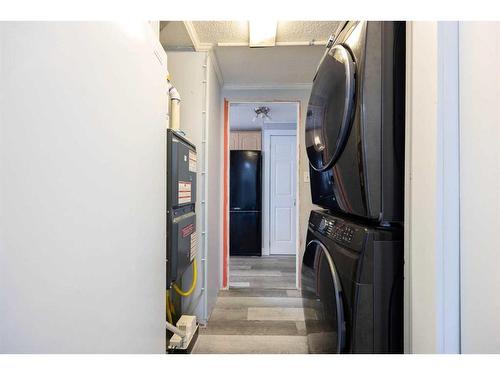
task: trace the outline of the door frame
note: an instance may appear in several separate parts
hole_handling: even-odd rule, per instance
[[[270,157],[266,157],[266,155],[270,156],[271,136],[295,136],[297,141],[297,125],[294,129],[274,128],[272,124],[267,127],[263,127],[262,132],[262,147],[264,159],[263,162],[263,184],[262,193],[263,197],[262,222],[262,242],[263,240],[262,255],[270,256],[270,235],[271,231],[270,212],[271,207],[270,176],[271,166],[270,161]],[[295,220],[296,241],[298,241],[298,223],[299,219],[297,211],[299,194],[298,190],[298,178],[299,180],[298,164],[296,164],[296,174],[295,207],[296,211]],[[298,247],[296,242],[296,256],[298,253]],[[298,158],[296,154],[296,162],[298,163]],[[299,151],[296,147],[296,153]]]
[[[300,208],[299,179],[300,175],[299,171],[300,145],[300,138],[298,132],[300,128],[301,118],[301,100],[258,100],[254,99],[250,100],[230,100],[224,98],[223,108],[224,112],[223,135],[224,138],[223,143],[224,147],[223,152],[223,217],[223,229],[222,284],[221,289],[225,290],[229,289],[229,158],[230,152],[229,148],[230,126],[229,120],[230,114],[230,107],[232,103],[292,103],[296,105],[297,114],[296,119],[296,155],[297,167],[296,190],[297,201],[296,206],[296,275],[296,287],[298,290],[300,279],[299,275],[300,269],[299,249],[300,243],[299,229],[300,215]]]

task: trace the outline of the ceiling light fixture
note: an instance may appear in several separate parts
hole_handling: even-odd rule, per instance
[[[266,106],[260,106],[255,108],[254,107],[255,116],[252,121],[253,122],[255,122],[258,118],[262,119],[262,121],[263,123],[265,119],[271,119],[270,114],[269,116],[270,108]]]
[[[276,45],[277,21],[267,20],[258,20],[254,21],[249,21],[249,47],[272,47]]]

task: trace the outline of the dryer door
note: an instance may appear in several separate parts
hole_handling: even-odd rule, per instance
[[[311,167],[318,171],[332,167],[341,154],[347,140],[352,121],[354,110],[355,84],[355,65],[351,54],[343,45],[334,45],[325,55],[321,61],[315,76],[307,111],[305,135],[307,152]]]
[[[341,353],[345,351],[346,343],[346,328],[345,313],[343,301],[343,292],[338,273],[332,258],[325,246],[317,240],[313,240],[308,243],[304,254],[302,268],[302,296],[309,349],[310,353]]]

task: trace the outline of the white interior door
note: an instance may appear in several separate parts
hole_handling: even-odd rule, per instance
[[[294,255],[296,251],[296,171],[296,135],[270,135],[270,255],[286,254]]]

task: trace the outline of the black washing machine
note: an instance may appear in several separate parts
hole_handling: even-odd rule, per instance
[[[404,125],[405,111],[405,22],[379,22],[347,22],[334,37],[319,65],[314,80],[307,111],[305,135],[307,152],[310,164],[310,182],[313,203],[336,212],[370,220],[374,222],[402,222],[403,218]]]
[[[309,349],[310,353],[403,353],[403,237],[401,228],[381,228],[358,224],[329,214],[324,211],[311,211],[306,246],[301,269],[302,296]]]

